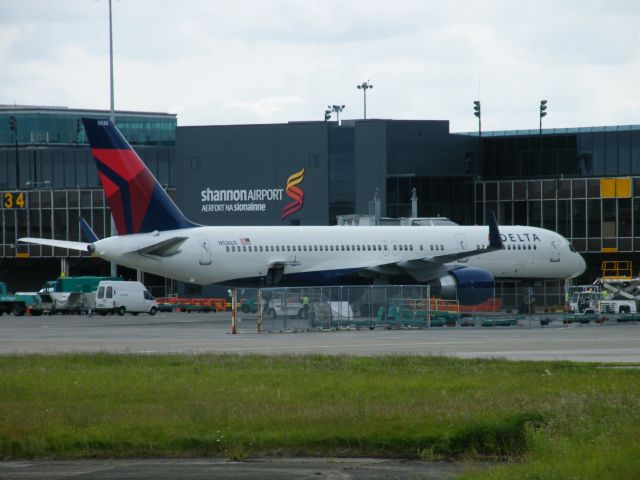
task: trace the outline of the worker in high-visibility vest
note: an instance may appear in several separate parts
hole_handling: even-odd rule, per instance
[[[303,312],[304,318],[308,318],[309,302],[309,298],[307,294],[305,293],[303,296],[302,300],[303,306]]]

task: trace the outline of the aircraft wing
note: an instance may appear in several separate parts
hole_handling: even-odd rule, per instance
[[[426,261],[439,264],[444,264],[470,257],[485,254],[490,252],[500,250],[495,248],[488,247],[455,253],[449,254],[430,257],[417,261]]]
[[[489,245],[483,248],[468,250],[464,250],[457,252],[443,255],[439,255],[417,259],[379,265],[366,269],[375,273],[390,275],[395,275],[404,273],[410,275],[418,281],[427,281],[442,276],[452,268],[446,265],[452,262],[466,258],[504,249],[498,228],[495,214],[491,211],[489,222]]]
[[[60,240],[48,239],[29,237],[24,237],[17,240],[20,242],[29,243],[48,246],[84,251],[86,252],[90,250],[91,243],[80,242]]]
[[[488,225],[489,229],[489,233],[488,237],[489,243],[486,247],[472,250],[464,250],[454,253],[429,257],[423,260],[440,264],[448,263],[466,258],[504,249],[504,246],[501,239],[496,218],[494,212],[490,212]]]

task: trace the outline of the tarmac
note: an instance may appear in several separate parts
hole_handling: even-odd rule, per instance
[[[226,479],[259,480],[358,479],[452,479],[459,475],[469,468],[487,468],[487,464],[472,464],[441,462],[428,462],[363,458],[314,458],[276,459],[252,459],[240,462],[205,458],[194,459],[150,459],[104,460],[42,461],[22,461],[0,462],[0,479],[30,479],[118,480],[125,478],[165,480],[172,479],[207,480],[214,478]]]
[[[0,316],[0,354],[80,352],[178,353],[299,354],[310,353],[364,355],[398,354],[425,355],[441,355],[468,358],[502,358],[514,360],[565,360],[585,362],[640,362],[640,324],[621,324],[611,321],[601,324],[564,324],[556,321],[542,328],[537,321],[521,321],[517,327],[444,327],[425,329],[393,330],[375,329],[298,332],[289,329],[282,333],[257,333],[255,317],[244,317],[238,325],[237,334],[231,334],[231,317],[229,312],[191,314],[171,312],[156,315],[60,316]]]

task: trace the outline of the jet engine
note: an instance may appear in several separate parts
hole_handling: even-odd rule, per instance
[[[461,305],[476,305],[482,303],[490,298],[494,292],[494,277],[490,272],[479,268],[467,267],[461,267],[451,271],[447,275],[443,276],[431,283],[432,293],[440,298],[453,300],[457,299]]]

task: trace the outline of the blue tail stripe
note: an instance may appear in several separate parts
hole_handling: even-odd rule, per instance
[[[81,118],[90,144],[93,149],[121,149],[128,150],[132,149],[126,140],[109,120],[104,119],[86,118]]]
[[[98,238],[86,221],[85,221],[83,217],[80,217],[79,220],[82,232],[90,243],[95,243],[98,239]]]
[[[131,206],[128,183],[115,172],[101,162],[96,161],[97,169],[107,177],[115,184],[119,187],[122,198],[122,205],[126,231],[129,232],[133,232],[133,227],[131,215]]]
[[[162,187],[157,182],[154,186],[147,210],[145,214],[141,228],[141,232],[150,232],[155,230],[162,231],[200,226],[188,220],[177,208],[173,202],[169,202],[169,197]]]

